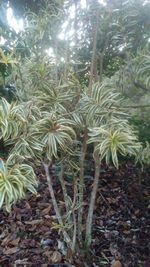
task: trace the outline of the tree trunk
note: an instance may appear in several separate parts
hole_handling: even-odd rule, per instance
[[[56,37],[55,44],[55,56],[56,60],[55,69],[55,74],[56,86],[58,86],[58,41]]]
[[[87,248],[89,248],[91,243],[92,222],[94,209],[95,202],[99,179],[100,173],[100,163],[99,156],[97,152],[96,151],[94,156],[95,168],[95,173],[93,187],[91,195],[89,207],[88,214],[86,222],[86,226],[85,241],[87,245]],[[90,73],[89,88],[89,94],[90,96],[91,92],[93,80],[96,82],[98,77],[97,76],[97,47],[98,29],[98,25],[99,11],[97,10],[96,16],[96,20],[95,27],[93,27],[94,31],[93,40],[93,52],[92,56]]]
[[[82,241],[82,227],[83,211],[83,204],[84,188],[84,163],[87,150],[87,140],[88,136],[87,129],[85,129],[84,133],[82,146],[81,151],[80,166],[79,183],[79,204],[80,206],[78,212],[78,237],[79,241]]]
[[[78,28],[77,16],[78,4],[78,0],[74,0],[75,11],[74,26],[74,36],[75,50],[75,56],[74,60],[75,64],[75,73],[77,73],[78,67],[77,61],[78,59],[77,53],[78,49],[77,48],[78,42],[78,38],[77,33],[78,29],[77,26]]]
[[[92,87],[93,79],[96,80],[97,78],[97,46],[98,30],[98,17],[99,13],[97,10],[96,17],[96,22],[94,26],[93,24],[93,43],[92,56],[91,65],[90,72],[89,87],[89,94],[90,92]]]
[[[100,158],[98,153],[96,150],[94,157],[95,167],[95,171],[93,187],[91,195],[89,208],[88,213],[86,224],[86,240],[87,248],[89,248],[91,244],[92,236],[91,238],[92,230],[92,222],[94,209],[96,196],[97,192],[99,179],[100,175]]]

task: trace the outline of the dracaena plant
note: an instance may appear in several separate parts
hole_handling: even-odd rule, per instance
[[[27,133],[28,127],[26,123],[33,122],[33,118],[34,112],[32,112],[32,116],[27,109],[28,103],[24,104],[20,104],[14,103],[9,104],[3,97],[0,102],[0,124],[1,128],[0,137],[3,141],[6,147],[9,146],[8,152],[10,152],[7,160],[5,159],[0,159],[0,196],[1,201],[0,204],[0,208],[4,207],[8,211],[10,211],[11,205],[25,196],[27,190],[33,193],[36,193],[37,182],[35,173],[31,165],[24,163],[25,159],[34,157],[38,150],[41,150],[40,142],[35,148],[35,142],[31,134]],[[24,140],[29,136],[28,140]]]
[[[82,124],[83,137],[82,144],[81,154],[80,177],[79,191],[80,195],[80,206],[78,214],[78,236],[81,236],[83,210],[84,190],[83,192],[84,184],[84,165],[85,155],[87,151],[87,145],[93,142],[94,146],[94,150],[95,174],[93,186],[86,223],[85,240],[87,247],[89,247],[91,243],[92,220],[93,216],[94,207],[100,174],[100,166],[101,162],[105,157],[107,165],[111,161],[118,169],[118,161],[119,155],[136,155],[140,148],[136,135],[128,123],[127,116],[121,109],[122,102],[122,98],[119,93],[117,93],[115,89],[109,87],[110,79],[106,79],[102,84],[98,83],[93,85],[90,92],[86,90],[80,100],[78,106],[78,110],[80,110],[79,116],[75,115],[74,117],[76,122]]]
[[[116,168],[120,167],[119,166],[119,155],[127,156],[128,155],[136,157],[139,152],[141,148],[141,144],[139,143],[135,132],[131,128],[129,124],[128,124],[126,120],[118,120],[118,118],[113,118],[111,121],[107,122],[103,125],[98,127],[94,127],[89,129],[89,137],[88,143],[94,143],[94,149],[95,171],[95,175],[92,193],[91,192],[91,197],[88,214],[87,218],[86,229],[86,237],[87,245],[91,243],[92,218],[93,216],[94,204],[96,196],[96,192],[98,187],[98,183],[100,175],[100,164],[105,158],[106,164],[113,163]]]
[[[23,125],[24,122],[25,124],[25,119],[23,106],[21,105],[16,106],[15,104],[10,104],[3,98],[1,99],[0,112],[0,138],[2,138],[2,137],[6,140],[10,138],[10,137],[13,138],[17,137],[19,132],[19,127]]]
[[[2,161],[4,160],[0,159],[0,208],[5,207],[7,211],[10,211],[11,207],[12,204],[21,199],[25,197],[26,193],[27,190],[31,192],[32,193],[36,193],[37,182],[36,177],[36,176],[32,167],[27,164],[22,163],[18,164],[12,164],[11,159],[10,161],[9,157],[7,161]]]
[[[25,111],[21,113],[19,104],[14,106],[16,111],[13,116],[7,115],[12,112],[8,104],[4,99],[1,103],[1,117],[5,123],[5,128],[2,127],[1,132],[3,138],[8,144],[12,143],[11,154],[11,161],[10,158],[7,164],[2,162],[1,175],[1,192],[2,200],[1,205],[4,204],[9,210],[11,204],[24,197],[26,190],[34,191],[36,185],[34,172],[32,168],[29,164],[24,164],[24,160],[33,159],[39,159],[43,164],[52,201],[58,222],[57,228],[62,232],[64,239],[70,248],[75,252],[77,240],[77,231],[81,242],[84,235],[83,220],[84,190],[84,164],[88,143],[94,143],[94,149],[95,173],[93,188],[89,205],[84,239],[89,246],[91,242],[91,238],[92,222],[94,207],[100,174],[100,163],[105,158],[108,164],[110,159],[118,168],[118,154],[127,155],[135,155],[138,150],[137,140],[135,135],[128,123],[124,113],[116,108],[120,102],[120,98],[119,94],[108,89],[105,83],[102,85],[97,83],[92,88],[91,95],[86,89],[76,105],[74,105],[74,111],[69,114],[67,112],[61,115],[59,111],[53,113],[50,105],[49,111],[44,111],[41,102],[39,106],[41,110],[39,115],[30,105],[30,112],[26,112],[25,105],[24,106]],[[54,191],[52,179],[49,170],[54,163],[61,165],[60,182],[62,188],[66,213],[61,215],[58,201]],[[65,172],[69,165],[72,165],[73,185],[73,199],[68,194],[65,181]],[[72,164],[72,160],[77,151],[76,148],[77,138],[80,138],[81,150],[76,156],[79,157],[77,164]],[[12,132],[16,129],[9,130],[9,134],[7,134],[7,126],[10,119],[17,124],[15,136]],[[5,112],[4,104],[9,107],[9,112]],[[16,163],[20,155],[20,162]],[[12,190],[9,197],[8,190]],[[65,105],[62,100],[61,105]],[[83,138],[79,137],[83,133]],[[9,140],[12,137],[13,142]]]
[[[34,135],[38,137],[38,140],[40,140],[44,147],[45,151],[45,155],[47,159],[51,160],[58,157],[58,154],[60,150],[65,151],[70,146],[68,145],[72,143],[72,138],[75,138],[75,133],[71,126],[74,123],[70,120],[50,113],[44,113],[44,114],[43,118],[36,123],[33,130],[34,131]]]
[[[104,12],[105,8],[94,1],[86,1],[88,6],[82,19],[88,18],[87,25],[78,22],[79,1],[73,1],[76,5],[74,17],[74,22],[69,17],[64,39],[60,41],[58,37],[60,28],[56,29],[57,22],[57,15],[62,15],[62,9],[57,7],[56,14],[43,13],[36,17],[27,18],[27,28],[24,33],[23,43],[26,43],[31,55],[16,66],[13,78],[20,102],[9,104],[3,98],[0,104],[0,136],[4,141],[5,145],[9,145],[10,156],[8,161],[3,160],[1,164],[0,175],[2,182],[0,189],[2,201],[6,207],[10,208],[11,204],[24,196],[27,189],[31,190],[32,186],[36,187],[34,173],[30,164],[41,163],[44,167],[51,199],[56,215],[57,222],[52,226],[59,230],[68,246],[73,252],[82,248],[84,240],[89,249],[92,239],[92,221],[100,174],[101,161],[106,160],[107,165],[111,161],[118,169],[119,165],[119,155],[136,155],[141,149],[137,139],[136,134],[128,124],[128,115],[122,111],[123,102],[116,89],[120,89],[128,84],[126,77],[120,81],[120,76],[113,79],[103,79],[105,65],[111,67],[111,59],[122,47],[129,62],[130,55],[126,55],[129,50],[130,39],[126,38],[128,31],[124,32],[124,28],[117,23],[126,21],[126,12],[120,12],[120,6],[117,10],[114,5],[106,5],[106,13]],[[95,169],[92,190],[89,202],[87,214],[84,215],[84,190],[86,186],[84,176],[85,161],[89,144],[92,144]],[[50,170],[53,164],[60,168],[59,173],[55,173],[60,182],[64,201],[59,202],[53,186],[53,180]],[[0,50],[0,61],[4,64],[14,66],[13,57],[6,58]],[[67,172],[71,173],[70,183],[72,187],[72,191],[67,188],[66,184]],[[53,51],[52,56],[46,56],[46,48],[51,47]],[[89,72],[89,55],[92,55],[90,73]],[[88,58],[84,57],[84,48],[88,50]],[[144,79],[148,71],[146,62],[145,66]],[[74,35],[71,41],[69,30]],[[89,85],[87,89],[85,85],[89,78]],[[8,189],[12,193],[9,199]],[[117,25],[118,31],[113,34]],[[146,85],[150,84],[148,78]],[[30,25],[34,28],[31,32]],[[24,180],[29,178],[29,183]],[[139,73],[143,78],[143,72]],[[86,67],[82,70],[81,66]],[[141,27],[143,32],[143,23]],[[10,173],[13,174],[10,179]],[[116,39],[116,47],[114,45]]]
[[[33,131],[38,140],[40,140],[43,145],[43,156],[42,158],[45,171],[47,179],[48,185],[56,215],[65,240],[73,250],[74,249],[74,245],[72,245],[71,239],[66,230],[66,226],[65,226],[61,215],[59,209],[58,205],[57,200],[55,197],[54,190],[52,184],[52,179],[50,173],[49,174],[49,169],[52,165],[54,161],[59,159],[62,152],[66,154],[70,152],[70,148],[69,147],[72,143],[75,138],[75,133],[72,127],[71,126],[73,125],[73,121],[67,119],[60,116],[49,113],[44,113],[44,118],[39,121],[35,125],[35,129],[33,129]],[[68,197],[66,191],[65,184],[63,181],[63,176],[61,180],[62,190],[63,190],[65,203],[66,203]]]
[[[140,148],[140,144],[138,143],[138,139],[136,134],[129,125],[126,120],[119,120],[115,118],[111,119],[108,124],[107,122],[106,124],[99,127],[90,128],[89,130],[89,134],[90,138],[88,142],[91,143],[96,143],[95,149],[99,154],[101,158],[101,161],[104,157],[106,159],[106,163],[109,164],[111,160],[112,162],[117,169],[119,165],[118,155],[122,155],[125,156],[129,155],[132,156],[136,156]]]
[[[82,246],[84,241],[90,246],[92,238],[92,221],[96,196],[100,174],[100,169],[101,161],[105,159],[107,164],[111,161],[118,168],[119,154],[126,155],[135,155],[140,146],[137,141],[135,134],[128,124],[127,115],[122,112],[122,101],[121,97],[112,86],[110,88],[110,80],[107,79],[100,83],[94,83],[90,89],[75,82],[74,86],[70,84],[62,86],[55,83],[50,87],[47,81],[48,77],[43,73],[48,70],[42,67],[42,76],[46,82],[42,84],[37,83],[35,89],[35,83],[32,84],[32,76],[34,73],[29,74],[28,80],[31,81],[30,85],[34,87],[31,93],[33,92],[32,101],[10,104],[3,98],[0,103],[1,131],[1,136],[4,140],[5,144],[10,146],[10,156],[8,162],[2,162],[5,168],[5,172],[1,169],[1,175],[3,184],[1,184],[2,203],[9,209],[11,204],[24,197],[26,190],[34,192],[36,185],[34,172],[30,164],[34,162],[43,164],[47,180],[48,187],[58,223],[54,225],[63,235],[64,240],[72,251],[75,252],[77,248]],[[95,175],[86,219],[83,214],[84,200],[84,190],[85,186],[84,175],[85,158],[88,150],[88,144],[93,143],[93,152],[95,167]],[[53,185],[53,180],[50,173],[50,169],[53,164],[59,165],[60,169],[60,173],[55,175],[59,178],[64,199],[63,203],[58,201]],[[73,188],[73,196],[71,197],[67,190],[66,182],[67,170],[71,172],[71,180]],[[8,199],[8,190],[11,190],[11,195]],[[41,69],[36,69],[36,76],[38,71],[41,73]],[[79,89],[75,92],[74,87]],[[63,213],[59,212],[61,207]]]

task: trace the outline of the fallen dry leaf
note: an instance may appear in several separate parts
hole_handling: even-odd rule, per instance
[[[21,242],[20,247],[23,248],[35,248],[36,247],[36,243],[34,239],[25,239]]]
[[[5,238],[8,234],[8,230],[7,229],[3,231],[0,235],[0,239],[1,239]]]
[[[15,253],[19,251],[19,248],[18,247],[14,247],[12,248],[4,249],[3,253],[6,255],[10,255]]]
[[[25,220],[25,224],[32,225],[40,224],[44,222],[43,221],[42,219],[36,219],[38,220],[26,221]]]
[[[20,240],[20,238],[16,238],[18,239],[13,240],[8,244],[10,244],[14,246],[17,246]]]
[[[52,205],[49,205],[48,207],[42,210],[42,215],[46,215],[49,214],[50,211],[52,207]]]
[[[26,201],[25,206],[25,208],[29,210],[30,208],[31,210],[31,207],[28,201]]]
[[[1,242],[1,246],[6,246],[11,240],[11,234],[9,235],[3,239],[2,244]]]
[[[50,261],[51,259],[53,253],[54,252],[50,250],[47,250],[42,254],[45,255]]]
[[[120,261],[118,260],[116,261],[114,261],[111,266],[112,267],[122,267],[122,265]]]
[[[96,265],[97,255],[103,260],[108,261],[113,258],[114,260],[109,266],[113,267],[128,266],[139,266],[150,267],[149,256],[149,230],[148,221],[149,217],[147,211],[150,210],[150,205],[142,189],[143,197],[143,202],[138,202],[138,196],[133,196],[135,190],[131,183],[130,177],[134,177],[135,173],[139,172],[140,169],[131,164],[129,170],[126,165],[120,165],[120,169],[116,171],[113,167],[102,174],[101,185],[98,192],[98,199],[101,200],[101,204],[95,203],[99,208],[95,214],[93,225],[95,229],[93,236],[93,242],[92,247],[94,252],[91,261]],[[53,220],[57,218],[52,207],[50,211],[49,193],[45,176],[44,179],[39,184],[39,190],[41,197],[37,198],[31,194],[27,195],[27,200],[20,201],[16,206],[14,205],[10,214],[1,211],[0,216],[0,266],[12,266],[12,262],[18,266],[24,265],[31,266],[37,265],[45,267],[48,265],[60,265],[54,261],[66,262],[74,262],[74,266],[83,266],[83,258],[78,255],[77,259],[72,255],[72,251],[68,249],[64,254],[60,245],[59,248],[57,242],[60,238],[59,233],[51,228]],[[94,162],[92,164],[88,161],[89,166],[91,164],[89,172],[91,176],[86,183],[84,206],[88,206],[88,199],[93,178],[94,170],[92,170]],[[141,176],[143,180],[142,184],[142,188],[149,188],[149,184],[150,170],[143,173]],[[54,180],[54,189],[57,196],[59,184]],[[67,186],[70,196],[72,196],[72,188]],[[62,200],[61,193],[58,197],[58,201]],[[99,250],[101,246],[101,257]],[[20,236],[20,241],[16,239]],[[117,239],[121,241],[116,243]],[[66,265],[73,267],[67,263]],[[133,190],[129,191],[130,187]],[[85,225],[83,225],[83,232]],[[61,253],[54,252],[58,251]],[[105,238],[106,234],[107,240]]]
[[[60,252],[56,251],[54,251],[51,257],[51,261],[54,263],[56,263],[61,262],[62,258],[62,256]]]
[[[25,258],[21,260],[20,259],[16,260],[15,263],[16,265],[23,264],[29,264],[28,259],[29,258]]]
[[[44,218],[49,219],[52,217],[49,215],[44,215]]]

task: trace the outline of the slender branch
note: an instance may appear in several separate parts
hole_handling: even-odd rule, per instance
[[[55,55],[56,59],[55,72],[56,85],[58,85],[58,41],[56,37],[55,44]]]
[[[67,198],[68,200],[68,196],[65,182],[64,177],[64,163],[62,160],[61,165],[60,180],[61,185],[63,193],[64,200],[65,204],[65,208],[67,213],[69,212],[69,207],[68,202]]]
[[[93,187],[91,195],[89,207],[88,214],[86,222],[86,231],[85,236],[87,247],[90,247],[91,243],[91,239],[92,239],[91,235],[92,231],[92,224],[94,208],[97,190],[98,189],[98,185],[100,173],[100,160],[98,152],[96,151],[94,156],[95,168],[95,173]],[[97,10],[96,17],[96,22],[94,34],[93,47],[93,54],[91,64],[90,79],[89,84],[89,88],[91,92],[93,78],[94,70],[95,72],[95,81],[97,81],[97,47],[98,29],[98,23],[99,13]],[[101,58],[100,67],[100,82],[102,82],[103,63],[103,58]],[[102,54],[104,54],[105,47],[104,45],[104,49]],[[93,145],[96,146],[96,144]]]
[[[22,73],[19,65],[17,69],[19,70],[18,71],[21,84],[21,90],[24,91],[24,84],[22,74]],[[24,92],[25,94],[26,97],[26,92]],[[17,78],[16,81],[14,82],[17,82]]]
[[[74,35],[75,49],[75,56],[74,60],[76,64],[77,60],[77,51],[78,39],[77,32],[78,28],[77,30],[78,25],[77,16],[77,12],[78,8],[77,10],[78,5],[78,1],[76,0],[74,0],[75,13],[74,24]],[[75,63],[75,73],[77,73],[78,67],[77,63],[76,65]]]
[[[70,58],[69,51],[69,46],[70,48],[69,43],[69,30],[70,20],[68,23],[68,27],[66,27],[65,33],[65,37],[64,39],[66,40],[65,51],[65,60],[64,73],[64,77],[66,83],[68,78],[69,63]]]
[[[73,221],[74,229],[73,233],[72,246],[72,250],[74,253],[76,246],[77,231],[77,227],[76,216],[75,211],[74,209],[76,205],[77,195],[77,178],[74,183],[74,192],[73,207]]]
[[[95,171],[93,187],[90,200],[90,204],[89,207],[88,214],[86,222],[86,241],[87,247],[90,247],[92,238],[91,236],[92,230],[92,223],[94,208],[96,196],[98,188],[98,184],[100,175],[100,159],[98,153],[99,152],[95,152],[94,158],[95,166]]]
[[[54,191],[52,186],[52,182],[51,177],[49,171],[49,166],[51,165],[43,163],[43,165],[45,170],[48,186],[52,201],[53,205],[56,215],[58,221],[60,225],[63,226],[63,222],[58,206],[55,196]],[[63,227],[62,227],[62,231],[64,238],[64,239],[69,246],[70,248],[71,246],[71,240],[68,234]]]
[[[103,66],[103,58],[104,56],[102,52],[100,55],[100,72],[99,81],[102,82]]]
[[[76,245],[77,229],[77,225],[75,212],[73,210],[73,221],[74,229],[73,233],[72,246],[72,250],[74,253]]]
[[[96,17],[96,22],[94,26],[93,24],[93,33],[94,31],[93,38],[93,42],[92,57],[91,64],[90,73],[89,88],[89,93],[90,93],[92,86],[93,79],[94,77],[94,73],[96,76],[96,73],[95,73],[97,70],[97,55],[96,57],[97,50],[97,46],[98,30],[98,23],[99,13],[97,10]]]
[[[84,188],[84,163],[87,150],[87,142],[88,134],[87,129],[85,129],[83,137],[83,141],[81,151],[80,166],[79,183],[79,206],[80,204],[78,211],[78,239],[81,240],[82,240],[82,227],[83,211],[83,204]]]
[[[124,106],[120,108],[126,109],[133,108],[137,109],[135,108],[150,108],[150,104],[146,104],[148,105],[135,105],[131,106],[133,105],[129,106]]]

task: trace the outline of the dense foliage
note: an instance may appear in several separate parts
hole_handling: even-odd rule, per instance
[[[149,123],[146,119],[149,108],[149,90],[150,86],[149,71],[150,67],[149,44],[149,29],[150,21],[149,16],[150,4],[139,1],[107,1],[105,6],[96,1],[88,0],[84,9],[79,1],[53,1],[46,4],[37,10],[32,10],[32,3],[29,11],[24,16],[24,30],[14,37],[16,41],[12,42],[12,36],[9,32],[9,26],[4,32],[5,44],[0,51],[1,93],[2,97],[0,103],[0,137],[7,154],[0,161],[0,206],[10,210],[11,205],[25,196],[27,190],[35,194],[37,185],[34,170],[35,166],[43,166],[47,179],[48,186],[58,223],[54,227],[59,230],[70,249],[75,252],[85,244],[89,249],[92,239],[92,221],[96,196],[99,180],[101,162],[105,160],[107,164],[112,164],[118,169],[120,156],[132,156],[142,163],[146,161],[149,165],[149,144],[143,149],[144,143],[139,142],[137,133],[132,125],[136,118],[142,118],[144,123]],[[92,148],[95,168],[95,173],[86,222],[83,214],[85,181],[84,176],[85,157]],[[55,165],[60,168],[59,178],[64,199],[63,215],[61,214],[58,201],[54,191],[50,170]],[[66,186],[67,172],[71,173],[71,179],[73,194],[72,198],[68,194]],[[141,142],[149,140],[141,138]],[[9,94],[10,86],[13,92]],[[25,3],[25,9],[29,7]]]

